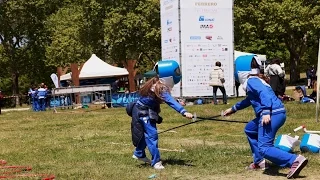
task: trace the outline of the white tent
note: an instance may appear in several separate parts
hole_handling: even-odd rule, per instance
[[[100,78],[111,77],[127,75],[129,74],[127,70],[128,69],[116,67],[109,64],[103,61],[98,57],[94,54],[92,54],[92,55],[85,63],[82,68],[80,72],[79,79],[87,79]],[[60,76],[60,80],[71,80],[71,73],[70,73]]]

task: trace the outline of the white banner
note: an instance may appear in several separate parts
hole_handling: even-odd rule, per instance
[[[215,65],[215,62],[220,61],[224,70],[225,84],[227,95],[234,95],[234,64],[233,29],[233,0],[180,0],[181,24],[181,46],[182,56],[181,60],[182,72],[182,96],[213,96],[212,87],[208,85],[209,81],[209,75]],[[217,92],[221,94],[220,91]]]
[[[57,75],[53,73],[54,74],[50,74],[52,75],[50,76],[55,86],[55,88],[59,88],[58,76]]]
[[[179,37],[180,35],[179,30],[180,32],[179,23],[180,25],[179,18],[179,0],[162,0],[160,1],[161,7],[161,32],[162,60],[174,60],[178,62],[180,65],[180,39]],[[175,97],[180,97],[181,93],[180,92],[180,83],[177,83],[172,90],[172,95]]]

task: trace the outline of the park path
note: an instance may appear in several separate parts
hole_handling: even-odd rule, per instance
[[[30,108],[14,108],[10,109],[3,109],[0,111],[4,112],[17,111],[23,111],[30,110]]]

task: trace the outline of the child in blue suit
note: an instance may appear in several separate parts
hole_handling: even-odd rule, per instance
[[[39,104],[37,92],[38,89],[34,86],[31,88],[30,89],[28,93],[30,94],[32,105],[32,110],[36,112],[37,111],[39,111]]]
[[[184,116],[188,118],[192,118],[192,114],[187,112],[170,94],[171,88],[180,81],[181,77],[180,70],[178,63],[174,61],[161,61],[154,67],[158,75],[147,82],[139,91],[140,97],[136,103],[132,103],[127,106],[127,113],[132,117],[131,128],[133,145],[136,147],[133,156],[133,158],[143,161],[147,163],[150,163],[153,168],[159,170],[164,168],[160,159],[160,153],[158,147],[158,137],[156,123],[160,124],[162,122],[162,118],[159,116],[160,110],[160,104],[164,102],[174,109],[179,113]],[[152,156],[151,162],[146,156],[145,149],[147,146]]]
[[[253,107],[256,117],[246,125],[245,130],[253,155],[254,162],[249,165],[248,169],[266,169],[267,165],[265,159],[267,159],[276,164],[282,167],[291,167],[290,171],[287,176],[288,179],[297,177],[302,169],[307,165],[308,161],[306,158],[301,155],[297,155],[286,152],[274,147],[274,142],[275,136],[278,130],[286,121],[286,111],[284,106],[280,99],[276,95],[268,83],[267,79],[260,73],[261,62],[257,57],[253,57],[251,64],[251,71],[247,79],[243,82],[243,87],[247,93],[247,97],[224,112],[225,115],[229,115],[234,113],[251,105]]]

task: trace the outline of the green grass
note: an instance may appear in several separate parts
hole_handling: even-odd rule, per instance
[[[88,111],[82,110],[58,110],[58,114],[51,111],[36,113],[28,111],[18,112],[6,112],[0,115],[0,158],[8,161],[8,165],[29,165],[33,167],[32,173],[43,173],[54,174],[57,179],[78,180],[125,179],[146,179],[153,174],[157,174],[157,179],[176,179],[181,180],[194,179],[284,179],[289,169],[278,169],[274,167],[268,176],[260,171],[249,172],[243,169],[252,161],[248,143],[243,132],[245,124],[208,121],[201,122],[159,135],[159,146],[162,159],[166,168],[162,171],[157,171],[131,158],[134,148],[131,142],[130,119],[126,114],[124,108]],[[319,124],[315,121],[315,104],[300,104],[296,102],[287,102],[286,106],[288,116],[286,124],[280,129],[279,133],[293,133],[293,129],[304,123],[310,130],[320,130]],[[161,114],[164,118],[164,122],[157,127],[159,131],[190,122],[171,109],[167,105],[163,105]],[[235,103],[237,99],[231,99],[229,105],[220,105],[216,106],[210,105],[187,106],[186,109],[192,112],[197,112],[198,116],[214,116]],[[317,179],[320,162],[319,154],[303,154],[310,159],[309,165],[300,174],[308,179]],[[248,108],[224,119],[247,121],[254,117],[252,108]],[[302,136],[302,131],[297,134]],[[300,153],[298,148],[296,153]]]

